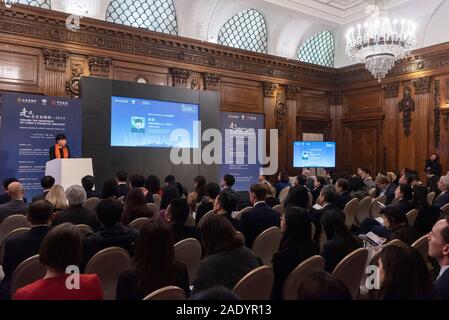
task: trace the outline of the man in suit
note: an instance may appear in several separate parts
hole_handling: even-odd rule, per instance
[[[280,227],[280,215],[265,203],[265,201],[267,190],[265,186],[261,184],[253,184],[250,189],[249,195],[253,208],[241,216],[241,228],[245,238],[246,244],[248,247],[252,247],[253,242],[257,237],[261,233],[267,229],[274,226]]]
[[[441,191],[440,195],[436,198],[433,204],[433,206],[438,208],[439,209],[448,203],[449,203],[449,174],[441,177],[440,178],[437,185],[438,185],[438,189]]]
[[[432,230],[428,235],[428,240],[429,246],[428,251],[428,255],[436,260],[441,268],[438,276],[434,284],[435,292],[437,297],[445,300],[449,300],[449,219],[442,219],[437,222],[432,229]]]
[[[186,199],[177,198],[171,201],[166,211],[165,216],[170,225],[174,241],[176,243],[185,239],[190,238],[194,238],[201,242],[201,236],[200,229],[196,227],[190,226],[186,226],[186,222],[190,214],[190,210],[188,205]]]
[[[14,182],[18,182],[19,181],[15,178],[7,178],[3,180],[2,184],[4,192],[1,196],[0,194],[0,205],[10,201],[11,199],[11,198],[8,192],[8,187],[10,183]]]
[[[309,213],[310,217],[316,228],[315,236],[315,240],[319,241],[318,240],[322,229],[322,225],[321,221],[322,217],[330,212],[334,212],[337,211],[344,218],[343,214],[336,204],[337,198],[337,194],[333,185],[324,185],[319,196],[317,199],[316,203],[312,208]]]
[[[232,194],[236,200],[236,206],[232,211],[238,210],[240,209],[239,204],[239,196],[237,192],[232,188],[234,186],[235,182],[235,178],[233,175],[229,174],[225,174],[221,182],[221,187],[223,192],[228,192]]]
[[[2,286],[2,296],[6,298],[9,296],[9,286],[11,277],[15,269],[26,259],[39,253],[40,247],[42,242],[49,230],[53,214],[53,207],[47,200],[39,200],[30,204],[27,219],[32,225],[31,229],[27,232],[13,236],[5,241],[5,247],[3,263],[3,269],[5,276]]]
[[[1,205],[0,206],[0,222],[9,216],[16,214],[28,214],[28,207],[24,200],[24,190],[20,182],[13,182],[8,185],[8,193],[11,198],[11,200]]]
[[[95,182],[94,177],[90,175],[89,175],[82,177],[81,183],[86,192],[87,199],[94,197],[100,198],[101,196],[100,192],[93,190],[93,189]]]
[[[119,196],[122,197],[122,196],[126,197],[126,196],[129,191],[129,187],[127,183],[128,176],[126,172],[122,170],[121,170],[116,173],[116,179],[119,191]]]
[[[66,192],[66,196],[70,206],[69,208],[63,210],[57,214],[52,224],[52,227],[64,223],[71,223],[75,225],[82,224],[88,225],[95,231],[100,230],[100,224],[98,220],[94,211],[90,209],[85,208],[84,205],[87,199],[86,193],[83,187],[78,185],[75,185],[68,188]]]
[[[83,266],[97,253],[102,250],[109,247],[120,247],[128,251],[131,257],[134,255],[135,244],[139,233],[135,230],[123,225],[120,221],[122,217],[122,205],[120,201],[110,198],[101,201],[98,205],[96,209],[98,220],[103,224],[104,228],[90,235],[83,240]]]
[[[58,134],[55,139],[56,142],[55,145],[50,148],[49,153],[50,160],[57,159],[64,159],[71,158],[70,148],[67,144],[67,139],[65,135],[63,134]]]
[[[41,185],[43,189],[43,191],[41,195],[36,196],[32,198],[32,202],[35,202],[41,200],[45,200],[46,197],[48,193],[55,183],[55,179],[51,176],[44,176],[41,180]]]
[[[165,179],[165,185],[166,185],[163,189],[163,191],[161,201],[161,209],[167,209],[168,206],[172,200],[176,199],[181,198],[181,195],[177,187],[175,177],[172,175],[168,175]]]
[[[393,200],[395,197],[395,191],[397,187],[394,183],[390,182],[387,176],[383,175],[379,175],[376,179],[375,183],[376,183],[377,187],[376,196],[377,197],[385,195],[386,199],[385,205],[390,205]]]
[[[335,185],[335,188],[338,195],[337,196],[336,204],[339,209],[343,210],[348,202],[353,199],[349,193],[349,184],[348,180],[344,179],[338,179]]]
[[[362,178],[367,190],[369,190],[377,187],[371,176],[371,171],[367,168],[362,168],[361,171],[361,178]]]

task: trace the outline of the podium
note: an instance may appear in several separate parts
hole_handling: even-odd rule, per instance
[[[88,158],[83,159],[77,158],[73,158],[71,159],[55,159],[47,162],[46,166],[45,175],[52,176],[55,180],[55,184],[61,185],[65,190],[73,185],[81,185],[81,180],[84,176],[89,175],[93,176],[93,172],[92,159]]]

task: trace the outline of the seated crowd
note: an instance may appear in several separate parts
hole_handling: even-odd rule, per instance
[[[272,184],[269,177],[263,176],[245,193],[234,191],[235,177],[226,174],[220,183],[210,182],[203,176],[195,177],[191,193],[171,175],[167,176],[163,188],[157,176],[128,175],[125,171],[118,171],[114,179],[106,180],[100,192],[94,190],[95,178],[87,175],[80,183],[65,190],[48,175],[41,180],[42,194],[33,198],[28,205],[21,182],[12,178],[3,180],[4,194],[0,195],[0,224],[11,216],[26,215],[30,228],[12,236],[2,235],[0,242],[4,254],[0,258],[3,274],[0,287],[1,299],[30,300],[102,300],[105,294],[99,275],[84,273],[91,259],[102,250],[113,247],[123,248],[131,258],[129,268],[121,272],[116,281],[115,300],[141,300],[156,290],[168,286],[178,286],[191,299],[240,299],[232,290],[248,273],[265,264],[253,246],[269,228],[278,230],[280,239],[270,261],[274,278],[271,289],[271,299],[284,300],[286,280],[300,264],[317,255],[321,256],[324,262],[323,270],[310,273],[300,283],[294,296],[302,300],[350,300],[356,298],[344,282],[332,275],[344,258],[363,247],[375,247],[369,264],[378,266],[380,286],[360,294],[359,299],[393,300],[402,299],[449,299],[449,173],[430,186],[422,183],[416,170],[404,169],[401,173],[380,172],[374,177],[368,168],[359,168],[356,175],[326,173],[316,177],[306,170],[292,180],[286,172],[281,172]],[[46,271],[43,278],[12,291],[15,271],[22,262],[36,255]],[[175,244],[186,239],[195,239],[201,246],[201,260],[192,280],[189,268],[175,258]],[[371,206],[380,205],[378,212],[371,211],[365,216],[349,220],[347,211],[353,202],[361,203],[367,197]],[[78,268],[80,290],[71,290],[67,286],[69,267]],[[412,245],[424,236],[429,250],[426,259]],[[382,247],[366,241],[371,234],[382,240]],[[412,210],[417,211],[416,219],[410,222],[409,215]],[[79,224],[90,230],[87,235],[79,231]],[[435,197],[428,199],[429,192],[434,192]]]

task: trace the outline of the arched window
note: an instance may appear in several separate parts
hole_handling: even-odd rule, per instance
[[[265,21],[261,13],[253,9],[249,9],[236,14],[223,25],[218,34],[218,44],[226,45],[226,46],[263,53],[268,53],[268,46],[267,31]]]
[[[301,61],[324,66],[330,67],[334,67],[334,62],[335,48],[334,39],[332,33],[328,31],[324,31],[313,36],[306,40],[298,51],[297,58]]]
[[[49,0],[19,0],[15,3],[37,7],[45,9],[51,9],[51,1]]]
[[[175,35],[178,34],[175,8],[172,0],[112,0],[107,8],[105,20],[107,21],[134,27],[145,28],[154,31]]]

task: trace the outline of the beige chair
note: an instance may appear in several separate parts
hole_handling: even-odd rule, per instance
[[[432,191],[433,192],[428,193],[427,197],[427,201],[430,206],[432,206],[436,196],[436,193]]]
[[[389,241],[384,244],[383,243],[383,247],[393,245],[406,245],[405,243],[398,239],[394,239],[390,241]]]
[[[38,280],[44,278],[46,271],[46,267],[41,264],[39,260],[39,255],[35,255],[27,259],[20,264],[15,270],[12,275],[11,280],[11,288],[10,286],[11,297],[13,297],[16,291],[21,288]]]
[[[376,218],[380,217],[380,211],[382,207],[381,205],[382,204],[385,202],[385,198],[386,197],[382,196],[373,200],[373,201],[370,208],[370,214],[372,218]],[[383,200],[381,201],[378,200]],[[382,203],[380,204],[378,203]]]
[[[284,300],[297,300],[298,289],[302,281],[312,272],[316,272],[323,271],[325,263],[324,259],[320,255],[316,255],[309,258],[301,263],[290,273],[285,282],[283,288],[283,296]]]
[[[84,206],[89,209],[96,209],[96,208],[100,202],[100,199],[96,197],[88,198]]]
[[[168,286],[157,290],[146,296],[143,300],[185,300],[186,296],[184,292],[181,288],[174,286]]]
[[[187,269],[188,273],[189,279],[190,284],[192,284],[196,278],[201,259],[202,253],[202,248],[200,243],[198,240],[191,238],[182,240],[174,245],[175,256],[175,260],[185,265]]]
[[[158,208],[158,212],[160,210],[161,200],[161,196],[158,194],[153,194],[153,199],[154,205],[155,203]]]
[[[357,210],[359,205],[359,201],[357,198],[353,198],[355,199],[350,200],[345,206],[343,210],[345,217],[345,221],[346,225],[350,228],[351,227],[355,224],[356,220],[355,221]]]
[[[117,281],[120,273],[130,268],[130,257],[128,253],[125,249],[118,247],[111,247],[102,250],[93,256],[88,262],[84,271],[85,274],[97,274],[100,279],[102,285],[104,297],[105,300],[114,300],[115,297]]]
[[[287,196],[291,187],[289,186],[286,187],[280,191],[279,195],[278,196],[279,201],[283,204],[285,199]]]
[[[273,210],[274,210],[280,214],[281,216],[284,215],[285,211],[285,209],[284,205],[280,204],[275,206],[274,205]]]
[[[8,217],[3,220],[0,225],[0,245],[6,236],[8,234],[12,231],[21,228],[31,228],[31,223],[28,221],[26,216],[21,214],[16,214]]]
[[[395,197],[391,202],[390,205],[398,205],[399,201],[399,199]]]
[[[0,266],[3,262],[4,253],[5,247],[5,243],[7,239],[11,237],[19,234],[28,232],[28,231],[32,229],[28,228],[25,228],[19,228],[14,230],[9,233],[4,237],[4,241],[0,244]]]
[[[443,215],[448,216],[449,216],[449,203],[445,205],[440,209]]]
[[[271,296],[272,289],[274,276],[272,267],[268,266],[262,266],[253,270],[247,274],[237,283],[233,289],[233,292],[237,295],[243,300],[269,300]]]
[[[144,225],[150,221],[150,219],[146,217],[140,217],[142,218],[138,218],[129,223],[129,227],[136,230],[140,231],[143,227]]]
[[[200,228],[204,225],[205,222],[210,216],[214,214],[214,211],[212,210],[203,215],[198,223],[197,227]]]
[[[237,215],[234,217],[236,220],[240,220],[243,214],[247,212],[253,208],[254,207],[249,206],[251,207],[247,207],[239,211]]]
[[[157,205],[153,203],[146,203],[147,207],[151,209],[153,213],[153,216],[158,217],[159,215],[159,209]]]
[[[320,252],[323,250],[324,246],[327,241],[327,236],[324,229],[323,227],[319,238],[319,242]]]
[[[370,209],[372,202],[372,198],[368,196],[367,196],[359,202],[356,214],[356,222],[359,224],[361,224],[365,219],[370,217]]]
[[[271,261],[274,254],[278,251],[282,235],[280,228],[276,227],[272,227],[262,232],[254,241],[253,244],[252,249],[255,255],[261,258],[265,266],[266,265],[271,265]]]
[[[338,264],[334,270],[332,275],[337,279],[341,280],[347,287],[351,293],[354,300],[358,298],[360,287],[361,280],[365,272],[365,268],[368,256],[368,250],[365,248],[361,248],[356,250],[348,255]]]
[[[241,240],[242,240],[243,245],[245,246],[246,243],[245,238],[242,232],[238,231],[236,231],[236,237]]]
[[[376,190],[376,188],[372,188],[368,190],[368,195],[372,198],[376,197],[375,196]]]
[[[82,239],[88,236],[89,235],[94,233],[94,231],[90,226],[83,224],[78,224],[80,225],[76,225],[78,231]]]
[[[424,235],[413,243],[411,246],[413,248],[417,250],[421,255],[426,263],[428,262],[428,249],[429,247],[428,242],[427,235]]]
[[[415,223],[419,213],[420,212],[416,209],[412,209],[406,214],[409,225],[413,227]]]

